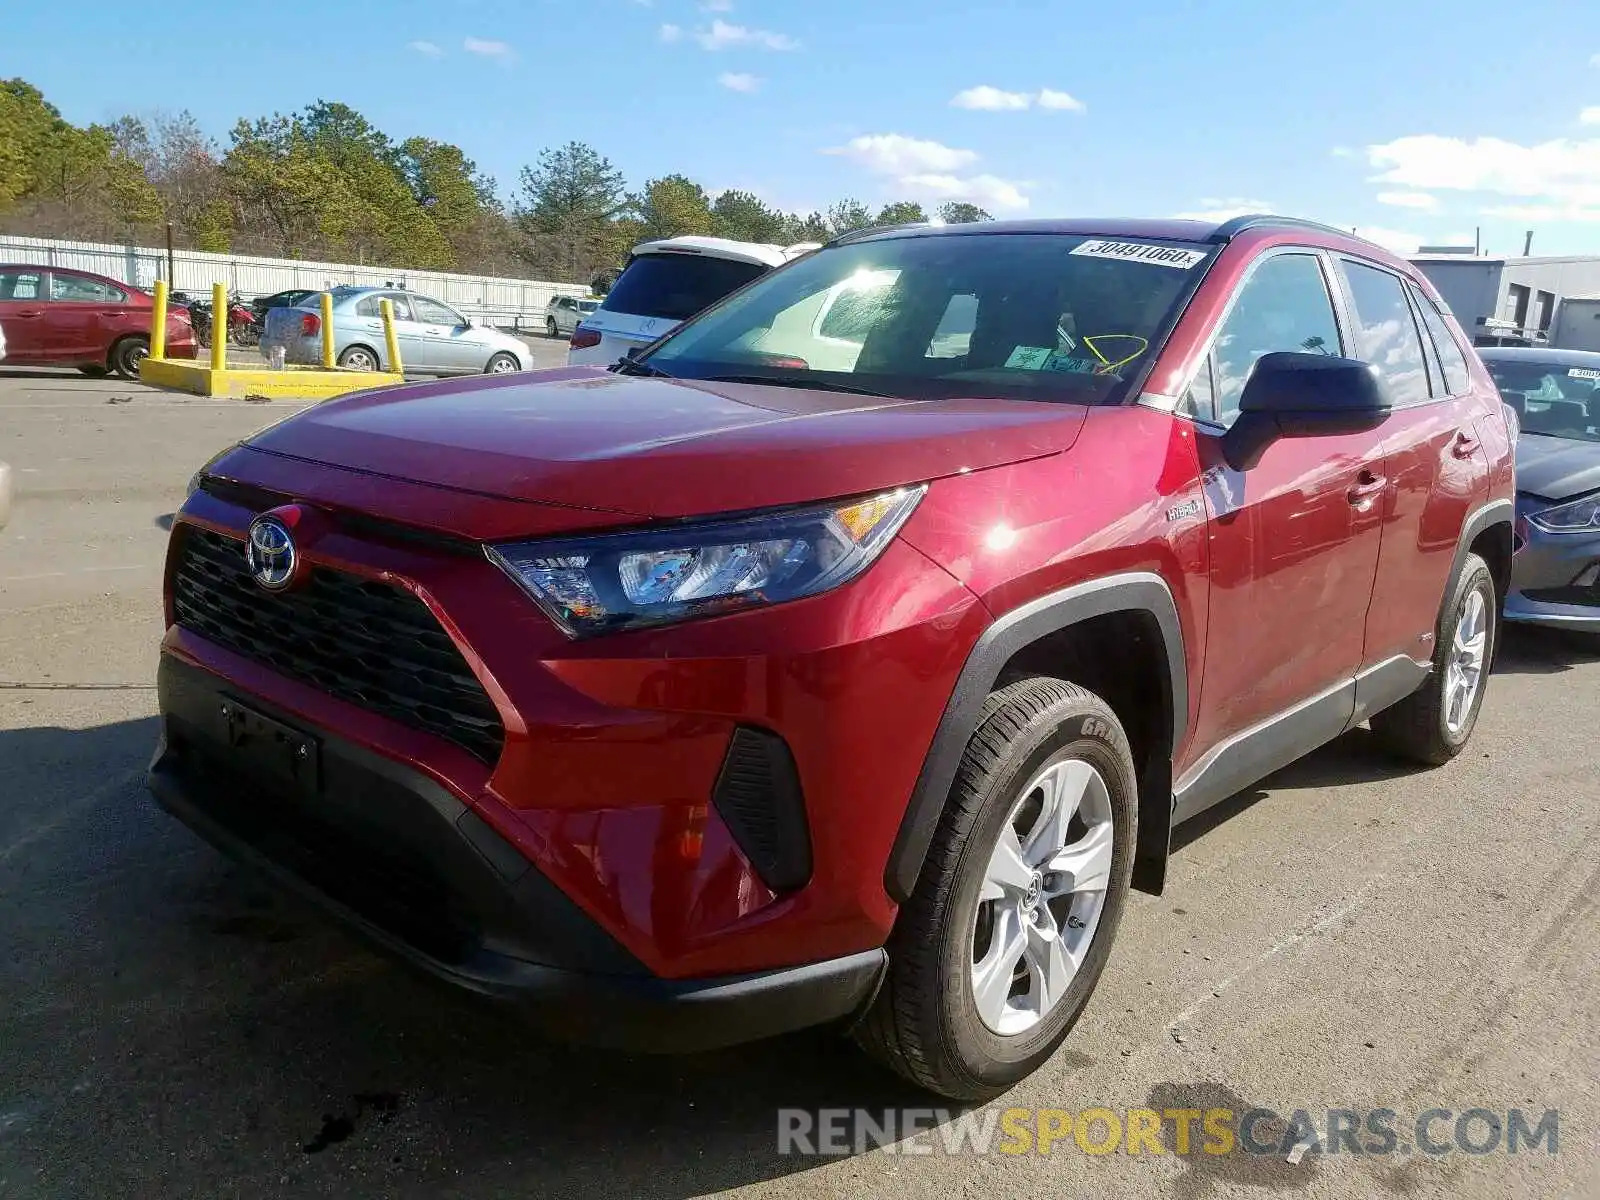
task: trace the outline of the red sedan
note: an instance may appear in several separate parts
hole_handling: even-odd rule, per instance
[[[33,265],[0,265],[0,323],[7,345],[6,365],[37,366],[72,366],[94,376],[111,370],[128,379],[138,378],[138,362],[149,354],[153,298],[147,293],[107,277],[83,271]],[[166,353],[169,357],[194,358],[197,352],[195,336],[186,309],[172,308],[167,317]]]

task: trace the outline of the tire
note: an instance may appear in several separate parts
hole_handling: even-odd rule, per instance
[[[337,366],[349,370],[376,371],[380,369],[381,361],[375,351],[363,345],[351,345],[341,352],[337,360]]]
[[[97,364],[87,364],[78,366],[78,370],[87,377],[96,379],[106,377],[109,372],[106,366]]]
[[[1425,685],[1404,700],[1370,717],[1370,727],[1380,743],[1399,757],[1426,765],[1442,765],[1457,755],[1469,741],[1480,712],[1500,633],[1500,603],[1490,570],[1482,557],[1469,553],[1439,615],[1432,669]],[[1463,671],[1473,671],[1468,692],[1462,701]]]
[[[990,694],[963,757],[916,887],[901,910],[887,947],[889,963],[882,986],[853,1035],[866,1052],[924,1089],[955,1101],[983,1102],[1001,1093],[1045,1063],[1074,1025],[1104,968],[1128,892],[1138,811],[1134,763],[1125,733],[1111,708],[1099,697],[1076,685],[1049,678],[1029,678]],[[1034,868],[1026,890],[990,880],[1003,834],[1017,831],[1024,860],[1037,858],[1028,834],[1044,832],[1034,781],[1058,769],[1063,782],[1087,781],[1064,844],[1099,847],[1089,874],[1105,884],[1045,901],[1037,924],[1025,915],[1042,882],[1062,884],[1062,874]],[[1007,964],[1009,946],[1066,945],[1052,934],[1077,940],[1078,969],[1058,975],[1053,998],[1042,996],[1032,948]]]
[[[484,373],[489,374],[507,374],[521,371],[521,365],[515,356],[509,353],[502,352],[494,354],[485,366]]]
[[[109,365],[120,377],[126,380],[135,381],[139,380],[138,363],[149,355],[149,339],[142,335],[134,335],[123,338],[112,346],[109,356]]]
[[[560,336],[559,328],[556,321],[553,317],[548,317],[546,323],[546,327],[547,335],[552,338],[556,338]]]

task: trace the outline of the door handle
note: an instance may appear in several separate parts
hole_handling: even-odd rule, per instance
[[[1465,432],[1459,432],[1452,446],[1452,454],[1459,459],[1469,459],[1479,447],[1480,443],[1477,438]]]
[[[1388,482],[1387,478],[1364,469],[1358,477],[1357,482],[1348,489],[1347,496],[1351,504],[1359,510],[1364,511],[1369,508],[1372,502],[1386,487]]]
[[[25,319],[32,319],[41,317],[43,315],[42,311],[36,310],[30,311],[21,311],[16,314],[17,317]]]

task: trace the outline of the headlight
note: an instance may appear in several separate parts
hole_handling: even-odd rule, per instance
[[[1531,523],[1548,532],[1557,533],[1600,532],[1600,494],[1528,514],[1528,518]]]
[[[796,599],[833,589],[858,576],[878,557],[916,507],[927,487],[919,485],[844,503],[611,535],[489,546],[488,556],[510,575],[570,634],[579,635],[656,625]]]

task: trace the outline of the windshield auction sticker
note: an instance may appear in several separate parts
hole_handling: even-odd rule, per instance
[[[1185,270],[1191,269],[1205,259],[1206,252],[1164,245],[1104,240],[1087,240],[1069,252],[1073,255],[1123,260],[1150,264]]]
[[[1567,373],[1569,377],[1574,378],[1600,381],[1600,370],[1574,367],[1569,369]]]

